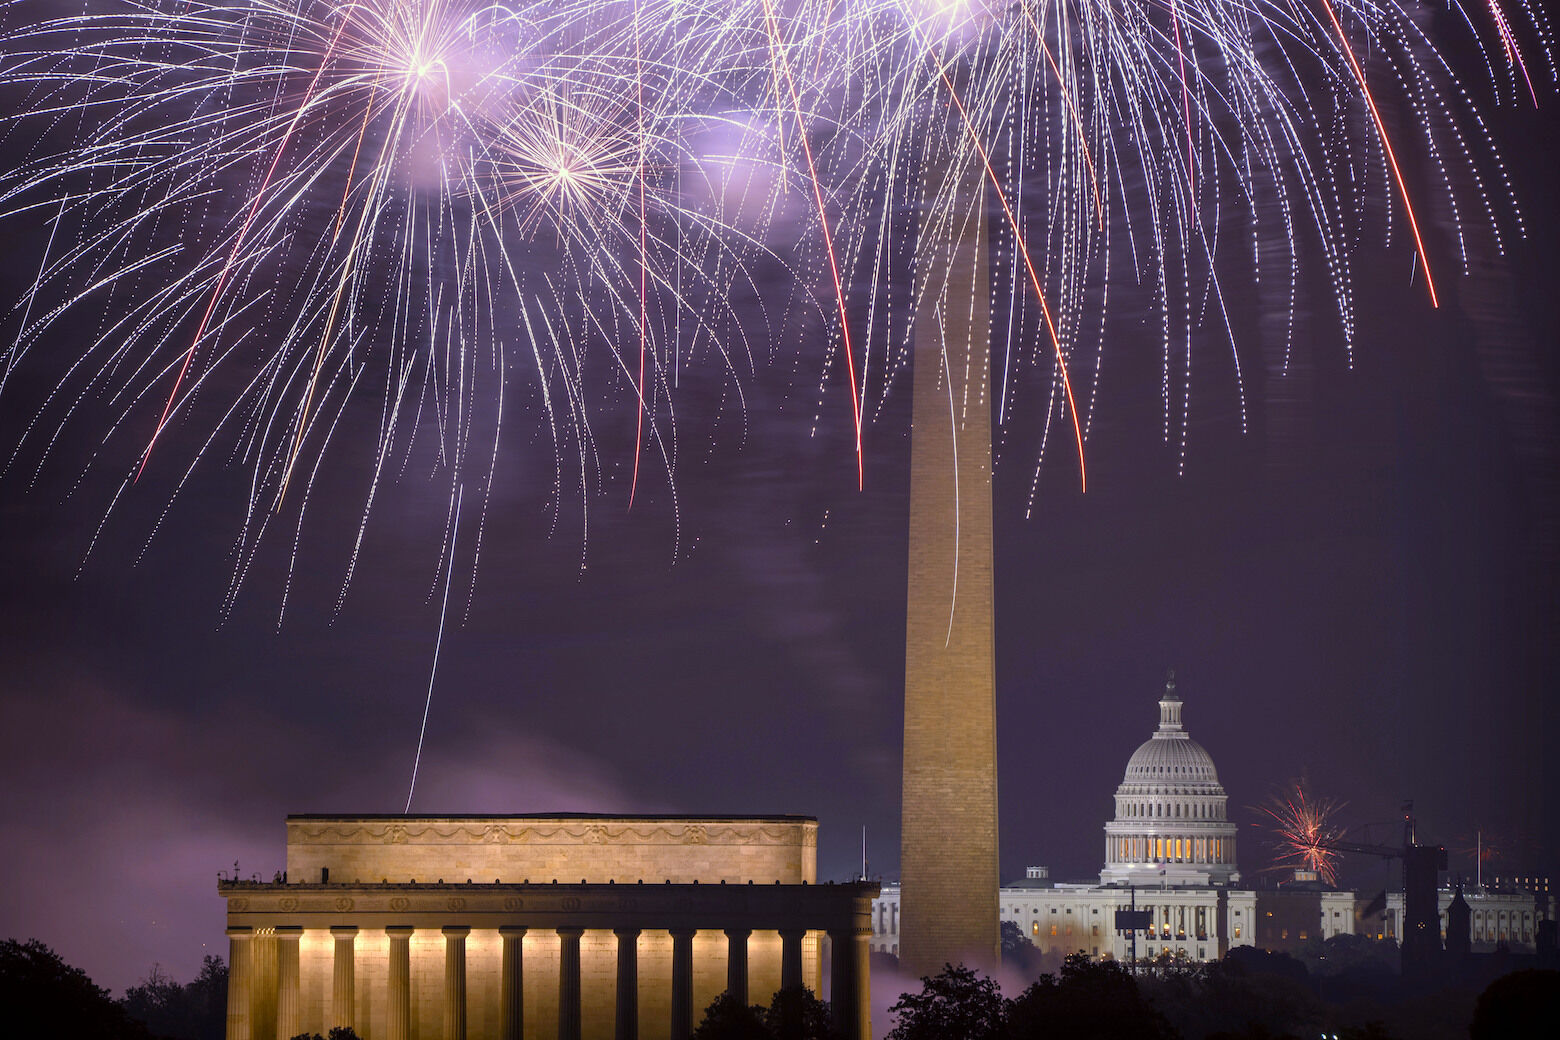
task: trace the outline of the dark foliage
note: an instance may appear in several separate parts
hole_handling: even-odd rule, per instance
[[[1005,968],[1015,969],[1026,978],[1037,978],[1044,969],[1044,955],[1024,933],[1020,925],[1016,922],[1005,920],[1001,922],[1001,940],[1002,962]]]
[[[21,941],[0,940],[0,1008],[4,1009],[7,1035],[22,1037],[91,1037],[106,1040],[146,1040],[150,1035],[144,1025],[127,1017],[123,1008],[81,970],[65,963],[48,947],[37,940]]]
[[[691,1040],[774,1040],[764,1019],[763,1009],[757,1005],[749,1006],[738,1000],[729,992],[723,992],[706,1009],[703,1020],[693,1032]]]
[[[1047,973],[1011,1003],[1008,1035],[1014,1040],[1106,1040],[1129,1038],[1136,1040],[1172,1040],[1178,1035],[1164,1016],[1145,1001],[1134,978],[1113,961],[1094,962],[1082,954],[1066,957],[1058,977]]]
[[[1478,998],[1469,1032],[1472,1040],[1524,1040],[1528,1038],[1553,1037],[1560,1019],[1560,970],[1524,970],[1505,975],[1491,983]]]
[[[1295,957],[1307,970],[1312,978],[1348,976],[1352,980],[1370,979],[1377,980],[1398,974],[1400,970],[1400,951],[1395,941],[1379,940],[1365,935],[1341,934],[1324,940],[1314,937],[1304,943],[1296,950]]]
[[[228,970],[221,958],[207,955],[196,979],[184,985],[175,982],[156,965],[141,984],[128,989],[120,1004],[130,1017],[145,1024],[151,1033],[172,1040],[224,1040],[226,1025],[226,1002]]]
[[[722,994],[707,1008],[703,1019],[692,1035],[691,1040],[838,1040],[838,1035],[832,1027],[830,1007],[805,987],[794,987],[776,993],[769,1008],[745,1005],[727,993]]]
[[[807,987],[793,987],[776,993],[766,1014],[765,1021],[772,1033],[780,1040],[839,1040],[840,1034],[833,1028],[830,1004],[818,999]]]
[[[1289,1036],[1306,1037],[1321,1035],[1322,1005],[1315,995],[1303,967],[1289,957],[1256,951],[1232,953],[1221,961],[1142,982],[1143,988],[1152,1005],[1161,1010],[1177,1033],[1192,1040],[1281,1038]]]
[[[939,975],[922,978],[923,988],[920,993],[904,993],[888,1011],[895,1017],[895,1025],[887,1040],[1003,1040],[1007,1035],[1007,1021],[1010,1005],[993,980],[963,966],[947,965]]]
[[[351,1027],[338,1026],[331,1028],[327,1036],[317,1033],[300,1033],[289,1040],[362,1040]]]

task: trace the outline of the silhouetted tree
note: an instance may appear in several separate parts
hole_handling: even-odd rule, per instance
[[[156,964],[141,984],[129,988],[120,1003],[130,1017],[145,1024],[152,1033],[170,1040],[224,1040],[226,1025],[226,999],[228,971],[220,957],[207,955],[199,974],[187,985],[178,984]]]
[[[1303,967],[1292,958],[1256,950],[1227,956],[1222,961],[1139,981],[1148,1003],[1162,1012],[1176,1031],[1189,1040],[1212,1040],[1217,1037],[1246,1039],[1319,1036],[1323,1012]]]
[[[1296,1034],[1288,1032],[1276,1033],[1271,1031],[1265,1026],[1259,1023],[1253,1023],[1238,1031],[1222,1031],[1208,1035],[1207,1040],[1302,1040]]]
[[[1344,1029],[1336,1034],[1339,1040],[1396,1040],[1395,1036],[1380,1021],[1369,1021],[1364,1026]]]
[[[830,1004],[819,999],[804,985],[777,991],[764,1017],[767,1027],[778,1040],[839,1040],[840,1034],[833,1028]]]
[[[745,1006],[727,993],[721,994],[706,1010],[703,1020],[693,1034],[693,1040],[838,1040],[839,1034],[832,1028],[830,1004],[820,1000],[807,987],[799,986],[777,992],[767,1010],[759,1005]]]
[[[1067,956],[1058,976],[1044,975],[1012,1002],[1008,1034],[1015,1040],[1113,1040],[1118,1037],[1139,1040],[1173,1040],[1179,1036],[1166,1019],[1143,998],[1133,977],[1113,961],[1092,962],[1086,955],[1078,954]]]
[[[771,1032],[765,1018],[764,1009],[758,1006],[749,1006],[738,1000],[729,992],[723,992],[706,1009],[703,1019],[693,1033],[690,1040],[775,1040],[775,1034]]]
[[[300,1033],[289,1040],[362,1040],[351,1027],[338,1026],[330,1029],[328,1035],[322,1036],[318,1033]]]
[[[1017,922],[1005,920],[1000,924],[1002,960],[1004,967],[1013,968],[1027,978],[1037,978],[1043,970],[1043,955]]]
[[[0,1002],[7,1035],[22,1037],[90,1037],[105,1040],[145,1040],[150,1035],[144,1025],[128,1018],[121,1006],[110,998],[107,990],[97,987],[83,971],[68,964],[38,939],[25,942],[0,940]]]
[[[1469,1032],[1472,1040],[1524,1040],[1555,1035],[1556,1025],[1560,1020],[1560,970],[1524,970],[1505,975],[1491,983],[1478,998]]]
[[[1347,975],[1356,978],[1382,977],[1399,974],[1401,957],[1396,941],[1378,940],[1369,936],[1344,933],[1324,940],[1314,937],[1301,944],[1294,955],[1313,977],[1332,977]]]
[[[947,965],[937,976],[923,977],[923,990],[919,993],[904,993],[888,1012],[896,1017],[894,1028],[888,1034],[888,1040],[1001,1040],[1005,1039],[1009,1004],[994,981],[963,966]]]

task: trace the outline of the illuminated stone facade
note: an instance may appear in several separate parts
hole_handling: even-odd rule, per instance
[[[901,960],[914,974],[935,973],[946,960],[993,967],[1001,955],[994,899],[999,881],[994,680],[989,305],[983,192],[977,165],[956,159],[947,168],[975,170],[970,181],[947,193],[940,184],[927,189],[947,205],[931,205],[923,218],[921,255],[938,257],[938,268],[925,284],[915,329],[902,792],[901,875],[910,916]]]
[[[816,885],[816,820],[802,817],[526,817],[290,816],[286,874],[278,883],[221,881],[231,945],[227,1040],[279,1040],[348,1024],[367,1040],[684,1039],[704,1008],[724,990],[766,1005],[775,990],[801,984],[832,998],[837,1026],[853,1040],[871,1037],[866,960],[874,884]],[[824,947],[830,951],[829,985],[823,986]]]

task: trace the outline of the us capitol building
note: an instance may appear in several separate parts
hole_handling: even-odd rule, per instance
[[[1240,887],[1235,824],[1228,817],[1226,796],[1210,753],[1188,735],[1182,720],[1183,703],[1171,676],[1159,701],[1159,728],[1132,753],[1114,797],[1115,817],[1105,824],[1105,857],[1098,884],[1053,882],[1045,867],[1029,866],[1026,878],[1001,886],[998,897],[1000,920],[1015,923],[1042,953],[1127,960],[1135,937],[1138,958],[1207,961],[1220,959],[1234,946],[1251,946],[1288,952],[1308,939],[1360,932],[1387,939],[1403,935],[1403,893],[1388,893],[1385,906],[1363,913],[1355,892],[1331,889],[1300,871],[1294,883],[1261,890]],[[1523,894],[1479,891],[1464,897],[1471,906],[1475,949],[1503,942],[1514,949],[1533,948],[1538,917],[1534,900]],[[901,920],[900,885],[885,882],[873,906],[871,951],[898,955]],[[1115,912],[1135,908],[1149,913],[1150,927],[1134,934],[1115,929]],[[1442,889],[1439,900],[1443,935],[1453,892]]]

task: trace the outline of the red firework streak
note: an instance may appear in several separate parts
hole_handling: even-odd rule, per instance
[[[982,162],[985,172],[996,193],[1021,254],[1033,289],[1039,302],[1063,381],[1065,396],[1075,435],[1079,466],[1081,491],[1087,492],[1087,477],[1081,427],[1066,361],[1042,286],[1016,219],[990,161],[989,155],[974,128],[962,101],[944,66],[939,64],[938,72],[961,117],[965,129]]]
[[[1383,121],[1367,84],[1363,70],[1356,57],[1330,0],[1321,1],[1336,32],[1345,55],[1359,85],[1386,155],[1406,211],[1418,254],[1423,267],[1432,306],[1438,308],[1439,304],[1431,269],[1408,191]]]
[[[776,23],[771,0],[764,0],[766,23],[773,53],[777,56],[786,83],[807,165],[822,234],[830,268],[841,327],[842,345],[846,357],[855,432],[855,442],[858,470],[858,489],[864,488],[864,468],[862,438],[862,416],[843,288],[829,222],[813,155],[806,132],[797,89]]]

